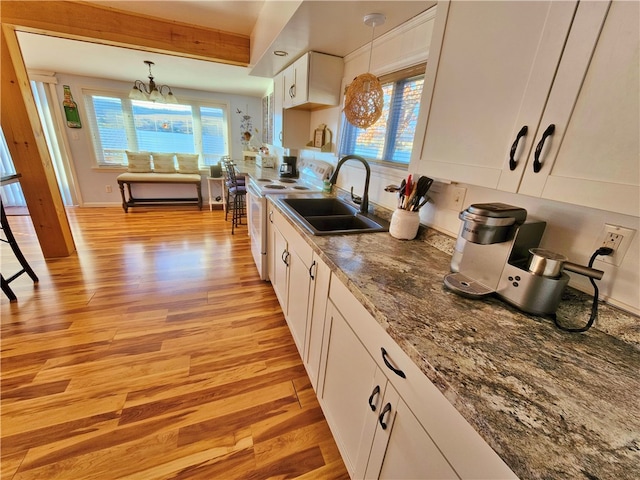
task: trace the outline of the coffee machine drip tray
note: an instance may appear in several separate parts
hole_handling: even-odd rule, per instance
[[[487,296],[495,292],[495,290],[489,288],[481,283],[466,276],[458,272],[449,274],[444,277],[444,285],[459,295],[471,298],[479,298]]]

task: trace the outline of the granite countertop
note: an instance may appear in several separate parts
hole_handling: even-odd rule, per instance
[[[443,287],[443,276],[448,273],[451,256],[427,241],[404,241],[395,239],[387,233],[313,236],[282,210],[292,224],[395,341],[521,479],[640,479],[640,347],[634,342],[639,336],[637,317],[630,316],[636,331],[628,333],[626,341],[595,328],[581,334],[566,333],[557,329],[549,319],[525,314],[493,297],[478,300],[461,297]],[[568,289],[557,315],[580,326],[588,319],[591,301],[587,296]],[[599,323],[630,315],[604,304],[600,309]]]

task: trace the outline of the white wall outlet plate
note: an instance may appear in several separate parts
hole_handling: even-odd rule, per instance
[[[623,259],[630,245],[636,231],[622,226],[613,225],[609,224],[605,224],[594,245],[594,251],[603,246],[614,248],[614,254],[607,256],[598,256],[597,260],[617,266],[621,265]]]
[[[466,192],[466,188],[455,185],[448,185],[446,189],[444,207],[449,210],[458,211],[458,212],[464,209],[463,205]]]

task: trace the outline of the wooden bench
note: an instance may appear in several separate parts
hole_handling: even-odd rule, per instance
[[[192,204],[197,205],[201,211],[202,207],[201,174],[174,173],[134,173],[128,172],[118,175],[117,180],[122,198],[122,205],[125,212],[128,212],[128,207],[149,206],[179,205]],[[131,184],[190,184],[196,186],[197,197],[171,198],[136,198],[132,195]],[[125,194],[125,186],[126,184],[127,196]]]

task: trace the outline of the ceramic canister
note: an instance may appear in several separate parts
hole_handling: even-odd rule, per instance
[[[389,229],[389,233],[395,238],[405,240],[411,240],[416,237],[419,227],[420,221],[419,212],[400,209],[396,209],[392,215]]]

